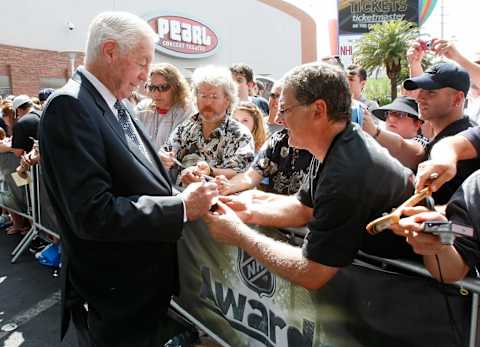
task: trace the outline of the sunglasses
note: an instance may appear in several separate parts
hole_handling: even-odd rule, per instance
[[[280,94],[272,93],[270,93],[270,98],[277,99],[280,97]]]
[[[385,114],[386,118],[390,117],[398,119],[403,119],[410,118],[416,120],[422,121],[423,124],[423,121],[419,119],[419,118],[415,116],[405,112],[393,111],[387,111]]]
[[[170,90],[171,86],[168,84],[163,84],[157,85],[151,84],[147,84],[146,86],[149,91],[150,92],[154,92],[156,91],[161,92],[165,92],[169,90]]]

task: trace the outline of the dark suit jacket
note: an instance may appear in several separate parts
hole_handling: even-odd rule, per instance
[[[62,239],[64,260],[63,266],[64,274],[62,337],[68,327],[70,299],[78,296],[89,304],[89,321],[105,341],[124,337],[132,338],[132,334],[149,334],[158,320],[165,312],[171,296],[177,285],[176,241],[181,235],[183,224],[183,205],[180,198],[173,196],[171,183],[150,142],[145,136],[140,124],[134,119],[135,125],[151,155],[153,165],[144,157],[135,145],[127,140],[118,121],[102,97],[81,72],[76,72],[72,79],[50,99],[42,116],[39,130],[41,155],[46,187],[58,219]],[[115,331],[105,332],[113,327]]]

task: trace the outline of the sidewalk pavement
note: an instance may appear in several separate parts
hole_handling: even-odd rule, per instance
[[[60,279],[52,275],[53,269],[40,265],[31,253],[25,252],[14,265],[10,263],[11,258],[10,253],[21,239],[19,235],[8,236],[2,231],[0,235],[0,346],[5,347],[72,347],[76,346],[75,332],[71,328],[63,342],[60,342],[59,334],[60,300]]]

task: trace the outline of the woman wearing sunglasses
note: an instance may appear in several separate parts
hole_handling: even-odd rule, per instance
[[[192,114],[192,108],[190,90],[188,83],[184,77],[175,66],[167,63],[161,63],[153,66],[152,67],[148,80],[145,86],[148,93],[149,98],[141,102],[137,107],[137,115],[144,125],[151,138],[157,152],[165,142],[176,127]]]
[[[399,96],[393,102],[372,111],[373,116],[367,111],[364,116],[363,130],[367,132],[377,140],[380,144],[388,149],[391,155],[397,158],[404,165],[416,171],[419,159],[424,157],[424,150],[429,141],[421,132],[421,127],[423,122],[419,117],[418,110],[418,106],[414,98]],[[380,127],[378,119],[385,121],[385,127]]]

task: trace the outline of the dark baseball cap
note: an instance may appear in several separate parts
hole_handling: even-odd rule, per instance
[[[41,89],[38,94],[38,97],[41,102],[47,100],[50,95],[55,92],[55,89],[51,88],[44,88],[46,89]]]
[[[413,90],[417,89],[434,90],[449,87],[462,92],[466,96],[470,87],[470,79],[466,70],[456,64],[448,63],[438,63],[426,70],[422,75],[405,80],[403,85],[406,90]]]

